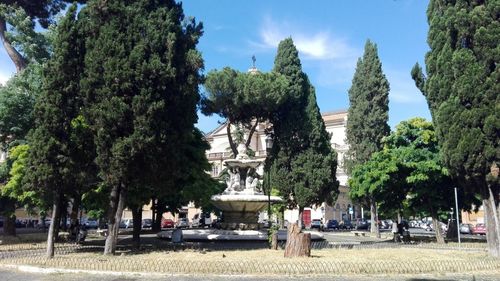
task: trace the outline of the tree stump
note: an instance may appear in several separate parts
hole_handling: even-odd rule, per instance
[[[285,250],[284,257],[310,257],[311,247],[311,235],[308,233],[301,233],[301,230],[298,225],[294,223],[294,224],[289,225],[288,230],[288,235]]]

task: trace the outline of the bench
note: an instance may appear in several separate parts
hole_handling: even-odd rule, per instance
[[[366,232],[358,231],[351,231],[351,233],[352,233],[356,236],[365,236],[366,234]]]

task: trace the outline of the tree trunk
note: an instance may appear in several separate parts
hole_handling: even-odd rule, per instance
[[[3,200],[5,204],[5,219],[3,227],[4,235],[9,236],[16,236],[16,228],[15,224],[16,220],[15,212],[16,208],[15,203],[14,201],[10,199],[5,199],[7,200]]]
[[[10,215],[5,217],[4,226],[3,224],[4,235],[9,236],[16,236],[16,226],[15,224],[16,220],[16,216],[14,215]]]
[[[125,199],[125,187],[121,184],[120,184],[112,188],[111,194],[109,210],[108,217],[108,235],[106,238],[104,252],[105,255],[112,255],[115,253],[120,223],[124,207]]]
[[[74,196],[73,202],[70,216],[70,220],[72,224],[74,222],[78,219],[78,215],[81,203],[81,196],[82,195],[78,194]]]
[[[294,223],[289,226],[288,231],[288,235],[285,250],[284,257],[310,257],[311,247],[311,233],[301,233],[301,227]]]
[[[233,140],[231,132],[231,124],[232,124],[229,120],[227,123],[226,132],[227,130],[228,141],[234,157],[232,158],[236,158],[237,154],[238,154],[237,147]]]
[[[485,215],[486,233],[486,237],[488,245],[488,250],[490,255],[496,257],[500,257],[500,236],[499,238],[500,231],[498,230],[499,226],[498,218],[499,214],[499,210],[494,202],[494,198],[491,195],[491,190],[489,190],[490,195],[487,199],[483,197],[482,203],[483,202],[484,211]]]
[[[133,247],[138,250],[140,249],[140,236],[142,225],[142,206],[132,206],[131,209],[132,209],[133,223],[133,236],[132,240],[133,242]]]
[[[302,229],[303,225],[303,207],[299,207],[299,213],[298,224],[299,230]]]
[[[16,67],[17,72],[19,72],[26,68],[27,63],[26,62],[25,58],[13,47],[11,43],[6,37],[7,26],[6,23],[5,19],[4,19],[0,17],[0,38],[3,42],[3,45],[7,53],[15,65]]]
[[[441,228],[437,215],[438,214],[431,214],[431,215],[433,223],[433,226],[435,233],[436,240],[438,244],[443,244],[445,243]]]
[[[447,233],[446,234],[446,238],[449,240],[455,240],[455,238],[458,242],[458,235],[457,230],[456,219],[450,219],[448,225]]]
[[[252,125],[249,131],[248,137],[246,141],[245,146],[248,148],[251,143],[252,137],[259,123],[259,119],[256,119],[255,123]]]
[[[274,231],[276,232],[272,233],[271,242],[271,249],[276,250],[278,249],[278,231]]]
[[[378,217],[376,203],[374,199],[372,197],[370,200],[370,204],[371,222],[371,228],[370,232],[375,234],[377,238],[381,238],[380,234],[378,222]]]
[[[158,198],[157,203],[155,209],[155,220],[153,221],[152,230],[155,231],[161,231],[161,223],[165,209],[165,204],[159,199]]]
[[[50,225],[48,234],[47,239],[47,258],[53,258],[54,256],[54,246],[56,238],[58,226],[57,227],[60,216],[60,206],[61,206],[59,198],[60,195],[57,195],[54,201],[52,213],[52,220]]]

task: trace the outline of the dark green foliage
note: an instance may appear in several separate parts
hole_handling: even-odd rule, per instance
[[[283,76],[276,73],[242,73],[226,67],[221,71],[209,71],[204,85],[208,93],[202,102],[202,107],[203,113],[208,115],[217,114],[231,122],[248,123],[257,118],[262,119],[268,119],[270,112],[274,111],[283,101],[279,98],[285,96],[284,89],[286,89],[288,81]]]
[[[477,193],[481,195],[486,212],[488,233],[487,237],[491,253],[496,256],[500,256],[500,215],[498,211],[500,187],[498,172],[500,153],[499,145],[500,125],[500,82],[500,69],[498,64],[500,51],[500,24],[499,1],[452,1],[434,0],[429,3],[427,14],[429,25],[428,41],[430,49],[425,59],[427,78],[418,65],[413,68],[412,75],[417,85],[426,97],[436,128],[437,136],[442,152],[444,164],[458,184],[470,194]]]
[[[53,21],[54,16],[66,7],[66,4],[74,2],[85,3],[85,0],[76,1],[58,0],[39,0],[35,1],[17,0],[0,0],[0,38],[3,42],[6,51],[16,66],[18,73],[25,68],[29,62],[35,60],[40,61],[49,57],[48,42],[47,38],[42,34],[35,31],[35,22],[38,22],[43,28],[47,28]],[[10,25],[9,31],[7,23]]]
[[[14,7],[20,7],[25,10],[28,16],[33,20],[37,20],[43,28],[47,28],[50,23],[52,23],[53,17],[63,9],[65,8],[67,3],[77,2],[82,3],[87,2],[82,0],[78,1],[54,0],[39,0],[35,1],[13,0],[1,0],[0,4],[3,4]]]
[[[372,154],[382,149],[382,138],[390,133],[390,129],[387,123],[388,121],[389,84],[385,76],[382,71],[382,66],[377,53],[377,49],[376,45],[368,40],[366,43],[363,57],[359,59],[349,92],[349,99],[350,103],[346,128],[346,136],[349,147],[349,151],[346,153],[345,162],[346,171],[350,174],[355,166],[363,163],[369,160]]]
[[[462,185],[480,192],[486,185],[486,178],[493,163],[499,163],[499,154],[500,114],[498,108],[500,101],[500,92],[498,60],[500,29],[498,9],[499,1],[472,1],[468,2],[462,1],[453,2],[431,1],[428,10],[428,18],[430,26],[428,40],[431,50],[426,57],[427,76],[426,78],[417,64],[412,71],[412,75],[427,98],[436,127],[439,141],[443,151],[443,158],[453,177],[461,179]],[[498,186],[498,181],[494,184]]]
[[[293,40],[289,38],[282,41],[279,45],[275,63],[274,71],[284,76],[289,81],[286,90],[279,93],[286,96],[277,96],[278,99],[283,101],[271,115],[270,121],[273,125],[274,144],[272,153],[268,163],[268,170],[272,166],[273,173],[271,183],[273,187],[278,189],[280,194],[288,202],[288,206],[302,208],[315,204],[326,202],[331,204],[336,198],[338,191],[338,183],[335,176],[337,165],[337,153],[330,148],[330,136],[327,132],[316,101],[315,92],[306,75],[302,71],[297,50],[293,44]]]
[[[195,129],[194,124],[197,120],[196,107],[200,99],[198,87],[202,80],[203,59],[195,48],[202,33],[202,25],[184,17],[182,6],[174,1],[92,1],[82,10],[80,23],[86,38],[85,73],[81,84],[86,95],[86,118],[95,135],[96,159],[102,184],[100,190],[109,194],[108,221],[113,231],[106,243],[106,253],[114,252],[113,240],[118,230],[113,226],[120,221],[123,204],[138,206],[154,197],[164,202],[167,197],[176,198],[172,205],[183,203],[187,200],[205,198],[199,194],[209,193],[211,181],[206,178],[205,171],[209,166],[204,154],[207,144],[203,141],[200,132]]]
[[[288,83],[284,76],[274,72],[268,73],[253,72],[247,73],[242,73],[226,67],[221,71],[210,71],[207,76],[204,86],[208,93],[203,99],[201,103],[202,107],[202,112],[207,115],[216,114],[227,119],[229,129],[236,127],[233,132],[228,132],[229,143],[234,156],[237,154],[236,148],[239,142],[244,142],[248,148],[254,132],[258,123],[270,119],[272,113],[276,111],[283,103]],[[248,138],[243,140],[246,131]]]
[[[62,20],[58,28],[58,33],[54,49],[54,54],[44,71],[44,76],[43,90],[35,106],[35,127],[29,137],[30,146],[28,164],[28,181],[31,188],[45,194],[50,198],[56,194],[63,194],[74,188],[74,174],[78,169],[72,159],[71,122],[77,116],[79,109],[78,99],[79,87],[79,78],[81,70],[80,58],[79,54],[80,50],[77,37],[77,31],[75,19],[76,15],[76,8],[74,5],[68,12],[66,17]]]

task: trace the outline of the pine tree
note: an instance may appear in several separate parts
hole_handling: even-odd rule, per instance
[[[88,110],[87,115],[96,137],[97,159],[103,184],[109,191],[108,234],[105,247],[105,254],[112,254],[115,250],[119,224],[128,195],[145,191],[141,186],[151,187],[158,196],[174,190],[178,176],[178,166],[191,164],[177,162],[189,149],[183,149],[185,143],[193,138],[194,124],[197,120],[196,106],[200,99],[198,89],[201,79],[200,71],[203,67],[201,56],[195,47],[202,32],[202,26],[192,19],[185,20],[181,5],[172,0],[152,2],[147,0],[127,1],[110,0],[105,2],[99,1],[90,2],[82,12],[82,25],[85,29],[86,38],[85,73],[82,84],[85,91]],[[191,149],[204,149],[202,145]]]
[[[430,49],[426,56],[426,78],[418,64],[411,71],[417,86],[426,97],[436,129],[439,144],[441,148],[444,162],[455,182],[469,194],[480,194],[483,202],[487,227],[487,236],[489,251],[492,256],[500,257],[500,185],[498,175],[499,158],[500,112],[498,108],[500,101],[500,73],[498,63],[500,35],[499,15],[498,11],[499,1],[451,1],[433,0],[429,3],[427,14],[429,25],[428,41]]]
[[[27,180],[31,189],[39,192],[52,203],[52,222],[50,226],[47,242],[47,257],[54,257],[54,245],[62,203],[69,192],[74,186],[74,174],[78,169],[74,164],[71,154],[71,122],[77,115],[79,111],[78,100],[81,66],[80,49],[76,24],[76,5],[72,5],[66,16],[62,19],[58,27],[53,56],[49,62],[44,72],[44,79],[43,90],[35,107],[35,127],[29,138],[30,146],[28,164]]]
[[[280,41],[273,71],[283,75],[289,81],[288,86],[282,93],[287,96],[277,98],[284,101],[278,109],[272,113],[271,121],[273,125],[274,135],[274,144],[271,157],[268,161],[267,170],[273,170],[271,183],[287,201],[289,207],[298,207],[300,219],[304,207],[325,202],[332,204],[338,193],[338,183],[335,176],[337,165],[337,155],[330,146],[330,136],[327,131],[316,102],[315,92],[308,79],[306,74],[302,72],[301,65],[297,50],[291,38]]]
[[[388,124],[388,106],[389,84],[382,70],[382,65],[378,56],[376,45],[368,40],[365,45],[364,56],[358,60],[356,69],[349,92],[349,99],[350,103],[346,128],[346,137],[349,148],[344,161],[347,173],[351,174],[355,166],[362,164],[369,160],[372,154],[382,149],[382,138],[388,135],[390,131]],[[371,216],[372,225],[371,230],[378,234],[378,230],[376,208],[376,203],[374,199],[370,198],[370,194],[366,194],[367,198],[370,203]]]
[[[45,40],[40,33],[35,32],[35,22],[39,23],[43,28],[47,28],[53,21],[54,16],[66,7],[66,3],[75,1],[57,0],[40,0],[34,1],[0,0],[0,38],[8,55],[14,63],[18,72],[26,68],[30,58],[35,53],[39,55],[48,56],[48,52],[41,45],[46,44]],[[12,38],[12,34],[7,34],[7,31],[13,31],[22,34],[21,39],[17,38]],[[82,3],[87,2],[84,0],[80,0],[76,2]],[[6,29],[8,28],[7,22],[10,26],[11,30]]]

